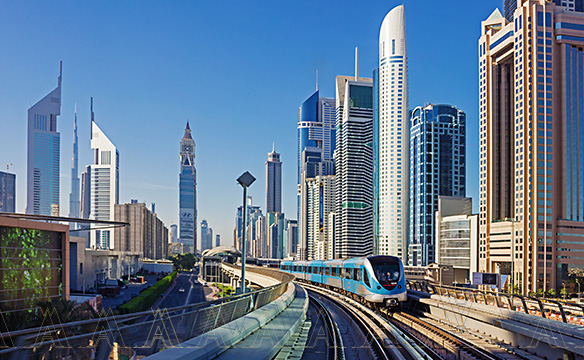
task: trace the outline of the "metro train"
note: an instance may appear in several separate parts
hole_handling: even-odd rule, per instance
[[[401,302],[407,301],[407,293],[403,263],[398,257],[377,255],[366,257],[346,259],[347,260],[281,261],[280,270],[295,275],[297,279],[312,283],[350,294],[353,298],[376,307],[386,306],[393,310],[397,309]]]

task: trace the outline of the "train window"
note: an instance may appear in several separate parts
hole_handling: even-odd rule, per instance
[[[353,280],[358,281],[360,281],[361,275],[360,277],[361,270],[359,269],[354,269]]]
[[[345,278],[350,280],[352,276],[351,271],[353,269],[347,268],[345,270]]]
[[[363,270],[363,280],[367,287],[370,287],[369,277],[366,269],[364,267]]]
[[[326,266],[324,268],[325,273],[324,275],[328,276],[329,274],[329,268],[330,267]]]

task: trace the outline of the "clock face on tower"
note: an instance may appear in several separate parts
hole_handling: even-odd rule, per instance
[[[183,151],[186,152],[190,152],[191,150],[191,146],[189,145],[184,145],[183,147]]]

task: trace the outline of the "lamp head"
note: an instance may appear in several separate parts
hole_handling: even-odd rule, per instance
[[[256,180],[254,176],[250,173],[247,171],[241,175],[237,180],[238,183],[243,187],[248,187]]]

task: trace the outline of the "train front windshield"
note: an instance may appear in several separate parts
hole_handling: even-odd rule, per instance
[[[371,265],[372,265],[375,277],[384,288],[391,290],[396,286],[400,278],[400,267],[399,263],[397,259],[387,258],[370,258]]]

